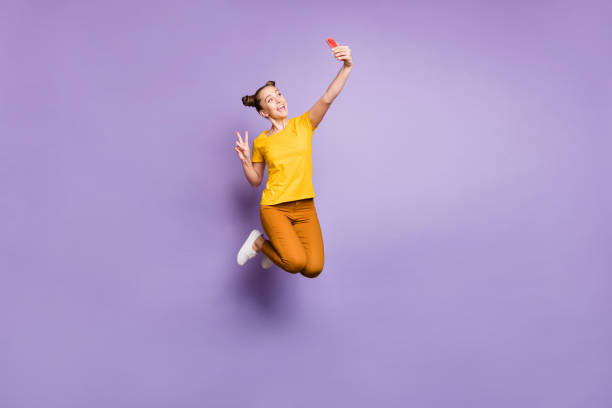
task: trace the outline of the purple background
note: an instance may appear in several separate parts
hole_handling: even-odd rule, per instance
[[[0,7],[0,175],[1,179],[0,400],[1,407],[499,407],[612,407],[611,233],[612,59],[610,53],[612,8],[605,1],[475,2],[243,2],[3,1]],[[290,118],[305,112],[324,93],[340,67],[324,41],[329,35],[352,50],[355,69],[315,133],[313,145],[315,201],[323,230],[326,265],[316,280],[259,267],[259,256],[240,268],[235,253],[252,228],[261,228],[258,209],[261,190],[249,187],[233,147],[236,130],[249,130],[250,142],[270,124],[240,100],[271,79],[287,97]]]

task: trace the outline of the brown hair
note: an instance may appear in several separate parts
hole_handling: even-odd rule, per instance
[[[267,86],[275,86],[275,81],[267,81],[266,84],[261,87],[252,95],[247,95],[242,97],[242,101],[243,105],[248,106],[252,106],[256,108],[258,112],[262,110],[263,108],[261,105],[260,101],[257,97],[258,93]]]

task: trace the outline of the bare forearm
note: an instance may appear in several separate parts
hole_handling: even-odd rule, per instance
[[[325,93],[324,98],[327,102],[331,103],[338,95],[344,86],[347,80],[352,69],[352,64],[351,66],[343,65],[335,78]]]
[[[245,175],[248,181],[253,187],[257,187],[259,183],[259,178],[257,172],[254,170],[253,165],[250,159],[246,159],[248,160],[242,160],[242,164]]]

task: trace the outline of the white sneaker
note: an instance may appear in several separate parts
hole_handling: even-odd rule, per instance
[[[263,234],[257,229],[253,229],[240,249],[237,255],[237,262],[239,265],[243,265],[250,259],[256,256],[257,252],[253,248],[254,241]]]
[[[262,253],[262,258],[260,264],[263,269],[269,269],[273,264],[273,263],[267,256]]]

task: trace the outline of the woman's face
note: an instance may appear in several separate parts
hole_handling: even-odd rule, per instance
[[[262,116],[277,119],[281,119],[288,116],[288,110],[285,99],[281,92],[276,88],[272,86],[268,86],[261,90],[259,96],[261,101],[261,105],[263,109],[261,112]]]

